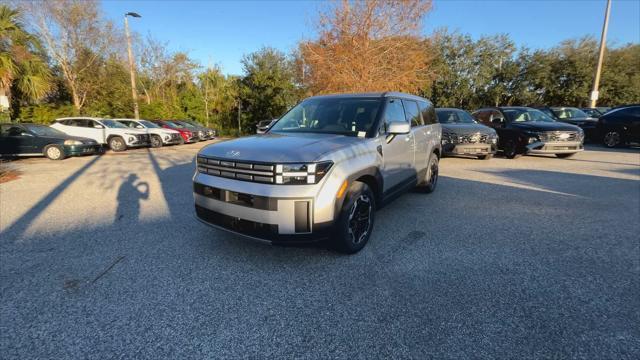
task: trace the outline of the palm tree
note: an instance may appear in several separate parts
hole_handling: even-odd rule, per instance
[[[28,100],[34,100],[43,97],[49,90],[52,83],[52,77],[48,65],[44,60],[42,48],[37,38],[26,31],[21,21],[19,11],[12,9],[5,5],[0,5],[0,96],[6,96],[11,103],[11,89],[15,85]]]

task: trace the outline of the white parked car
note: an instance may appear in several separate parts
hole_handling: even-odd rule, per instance
[[[55,122],[51,127],[73,136],[78,136],[93,139],[99,143],[108,145],[114,151],[123,151],[131,147],[140,147],[149,145],[149,135],[143,130],[130,128],[114,120],[109,119],[82,117],[57,118]]]
[[[163,128],[156,124],[147,120],[123,119],[113,119],[123,124],[129,128],[143,130],[150,136],[150,143],[151,147],[156,148],[165,145],[180,144],[182,140],[180,133],[174,130]]]

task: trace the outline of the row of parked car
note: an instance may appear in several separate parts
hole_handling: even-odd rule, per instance
[[[630,105],[610,109],[603,114],[594,108],[589,115],[581,109],[573,107],[486,107],[470,113],[460,109],[444,108],[435,109],[443,130],[442,141],[444,155],[471,155],[484,159],[488,159],[499,150],[505,157],[512,159],[522,154],[553,154],[563,159],[583,150],[583,141],[599,142],[608,147],[615,147],[640,142],[640,105]]]
[[[129,148],[148,147],[158,148],[167,145],[191,143],[213,139],[217,135],[215,130],[204,127],[196,122],[185,120],[162,120],[110,119],[83,117],[58,118],[51,126],[28,123],[14,123],[0,124],[0,153],[3,157],[24,156],[45,156],[53,160],[60,160],[70,156],[86,155],[100,153],[107,147],[116,152],[124,151]]]

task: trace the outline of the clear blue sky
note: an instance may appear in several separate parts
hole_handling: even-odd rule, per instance
[[[143,35],[149,33],[159,40],[168,41],[171,50],[187,51],[195,59],[205,66],[210,62],[221,65],[225,73],[238,74],[242,72],[240,61],[242,55],[256,50],[263,46],[271,46],[287,52],[294,48],[298,40],[314,37],[314,20],[319,9],[326,5],[320,1],[123,1],[107,0],[102,3],[106,15],[122,25],[122,14],[129,11],[139,12],[144,17],[130,20],[131,28]],[[533,48],[548,48],[565,39],[591,35],[599,37],[604,16],[605,0],[511,0],[434,0],[434,9],[427,17],[424,33],[429,34],[435,29],[446,26],[450,29],[470,34],[474,37],[507,32],[518,45]],[[608,39],[609,44],[640,43],[640,0],[613,0]]]

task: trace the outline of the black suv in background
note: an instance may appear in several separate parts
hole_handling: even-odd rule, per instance
[[[556,121],[541,111],[533,108],[525,107],[491,107],[477,110],[471,115],[479,122],[495,129],[498,135],[498,150],[503,152],[505,157],[512,159],[521,154],[553,154],[560,158],[569,157],[583,150],[584,132],[577,126]]]
[[[5,156],[45,156],[52,160],[61,160],[70,156],[88,155],[102,152],[102,147],[95,140],[81,137],[70,136],[60,131],[47,126],[28,123],[9,123],[7,124],[0,124],[0,155]]]
[[[491,158],[497,149],[497,143],[498,137],[496,131],[491,128],[476,122],[470,114],[463,110],[454,108],[436,108],[437,119],[442,128],[442,147],[444,155],[465,155],[476,156],[480,159],[486,160]]]
[[[613,109],[603,115],[598,119],[597,130],[598,135],[606,147],[614,147],[631,143],[640,143],[640,105],[630,105]]]

